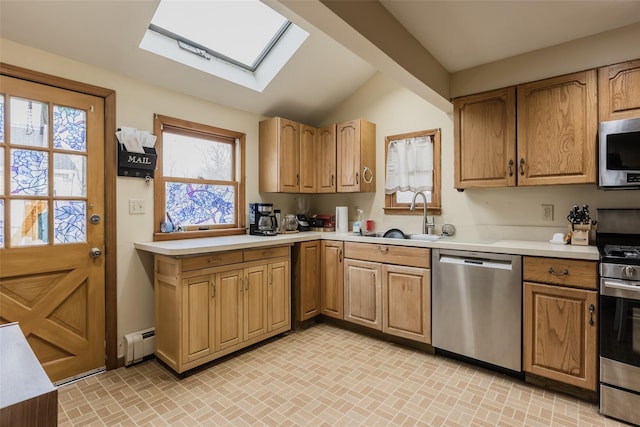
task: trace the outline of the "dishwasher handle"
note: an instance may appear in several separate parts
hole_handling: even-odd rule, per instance
[[[443,255],[439,258],[439,262],[443,264],[464,265],[468,266],[504,270],[512,270],[513,266],[511,260],[494,260],[483,258],[476,258],[460,256]]]

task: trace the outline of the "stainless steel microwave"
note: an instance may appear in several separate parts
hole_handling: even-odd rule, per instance
[[[598,186],[603,189],[640,189],[640,118],[600,122],[599,133],[599,173]]]

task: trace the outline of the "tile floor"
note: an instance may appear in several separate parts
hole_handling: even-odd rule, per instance
[[[200,425],[221,426],[413,426],[623,426],[616,421],[600,416],[595,405],[564,395],[543,390],[506,376],[449,359],[396,345],[325,324],[319,324],[303,331],[291,334],[213,365],[183,379],[179,379],[154,359],[129,368],[121,368],[65,385],[59,389],[59,425],[105,426],[161,425],[184,426]]]

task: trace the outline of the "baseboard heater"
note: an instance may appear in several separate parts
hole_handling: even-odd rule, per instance
[[[125,335],[123,340],[124,344],[125,367],[142,361],[149,356],[153,355],[155,348],[155,328],[150,328]]]

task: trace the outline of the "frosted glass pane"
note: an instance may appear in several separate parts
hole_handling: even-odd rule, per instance
[[[184,183],[168,182],[166,186],[166,209],[169,213],[176,226],[226,224],[234,224],[234,212],[235,190],[234,186],[218,185],[188,184]]]
[[[10,239],[10,244],[14,247],[21,246],[42,245],[48,243],[48,205],[46,200],[11,200]]]
[[[19,149],[12,149],[11,152],[10,179],[11,195],[48,195],[48,153],[40,151]]]
[[[4,147],[0,147],[0,195],[4,195],[5,189],[5,181],[4,174],[5,170],[4,161]]]
[[[54,196],[73,196],[82,197],[86,195],[86,185],[87,181],[86,174],[86,156],[54,153]]]
[[[5,131],[4,127],[5,123],[5,96],[4,94],[0,94],[0,143],[4,143],[4,139]]]
[[[83,201],[66,201],[58,200],[54,202],[54,244],[65,243],[69,243],[86,242],[86,203]]]
[[[164,131],[163,136],[163,174],[170,177],[228,181],[232,181],[233,153],[234,148],[233,144],[186,136]]]
[[[398,191],[394,194],[396,194],[396,203],[406,203],[411,204],[412,200],[415,193],[412,191]],[[418,206],[422,206],[423,202],[423,198],[420,196],[417,197],[416,204]],[[431,191],[424,191],[427,198],[427,203],[431,202]]]
[[[86,111],[68,107],[53,106],[53,138],[54,148],[61,149],[79,151],[86,151]]]
[[[35,101],[12,97],[10,108],[11,142],[14,145],[23,145],[41,147],[48,147],[48,105]]]

